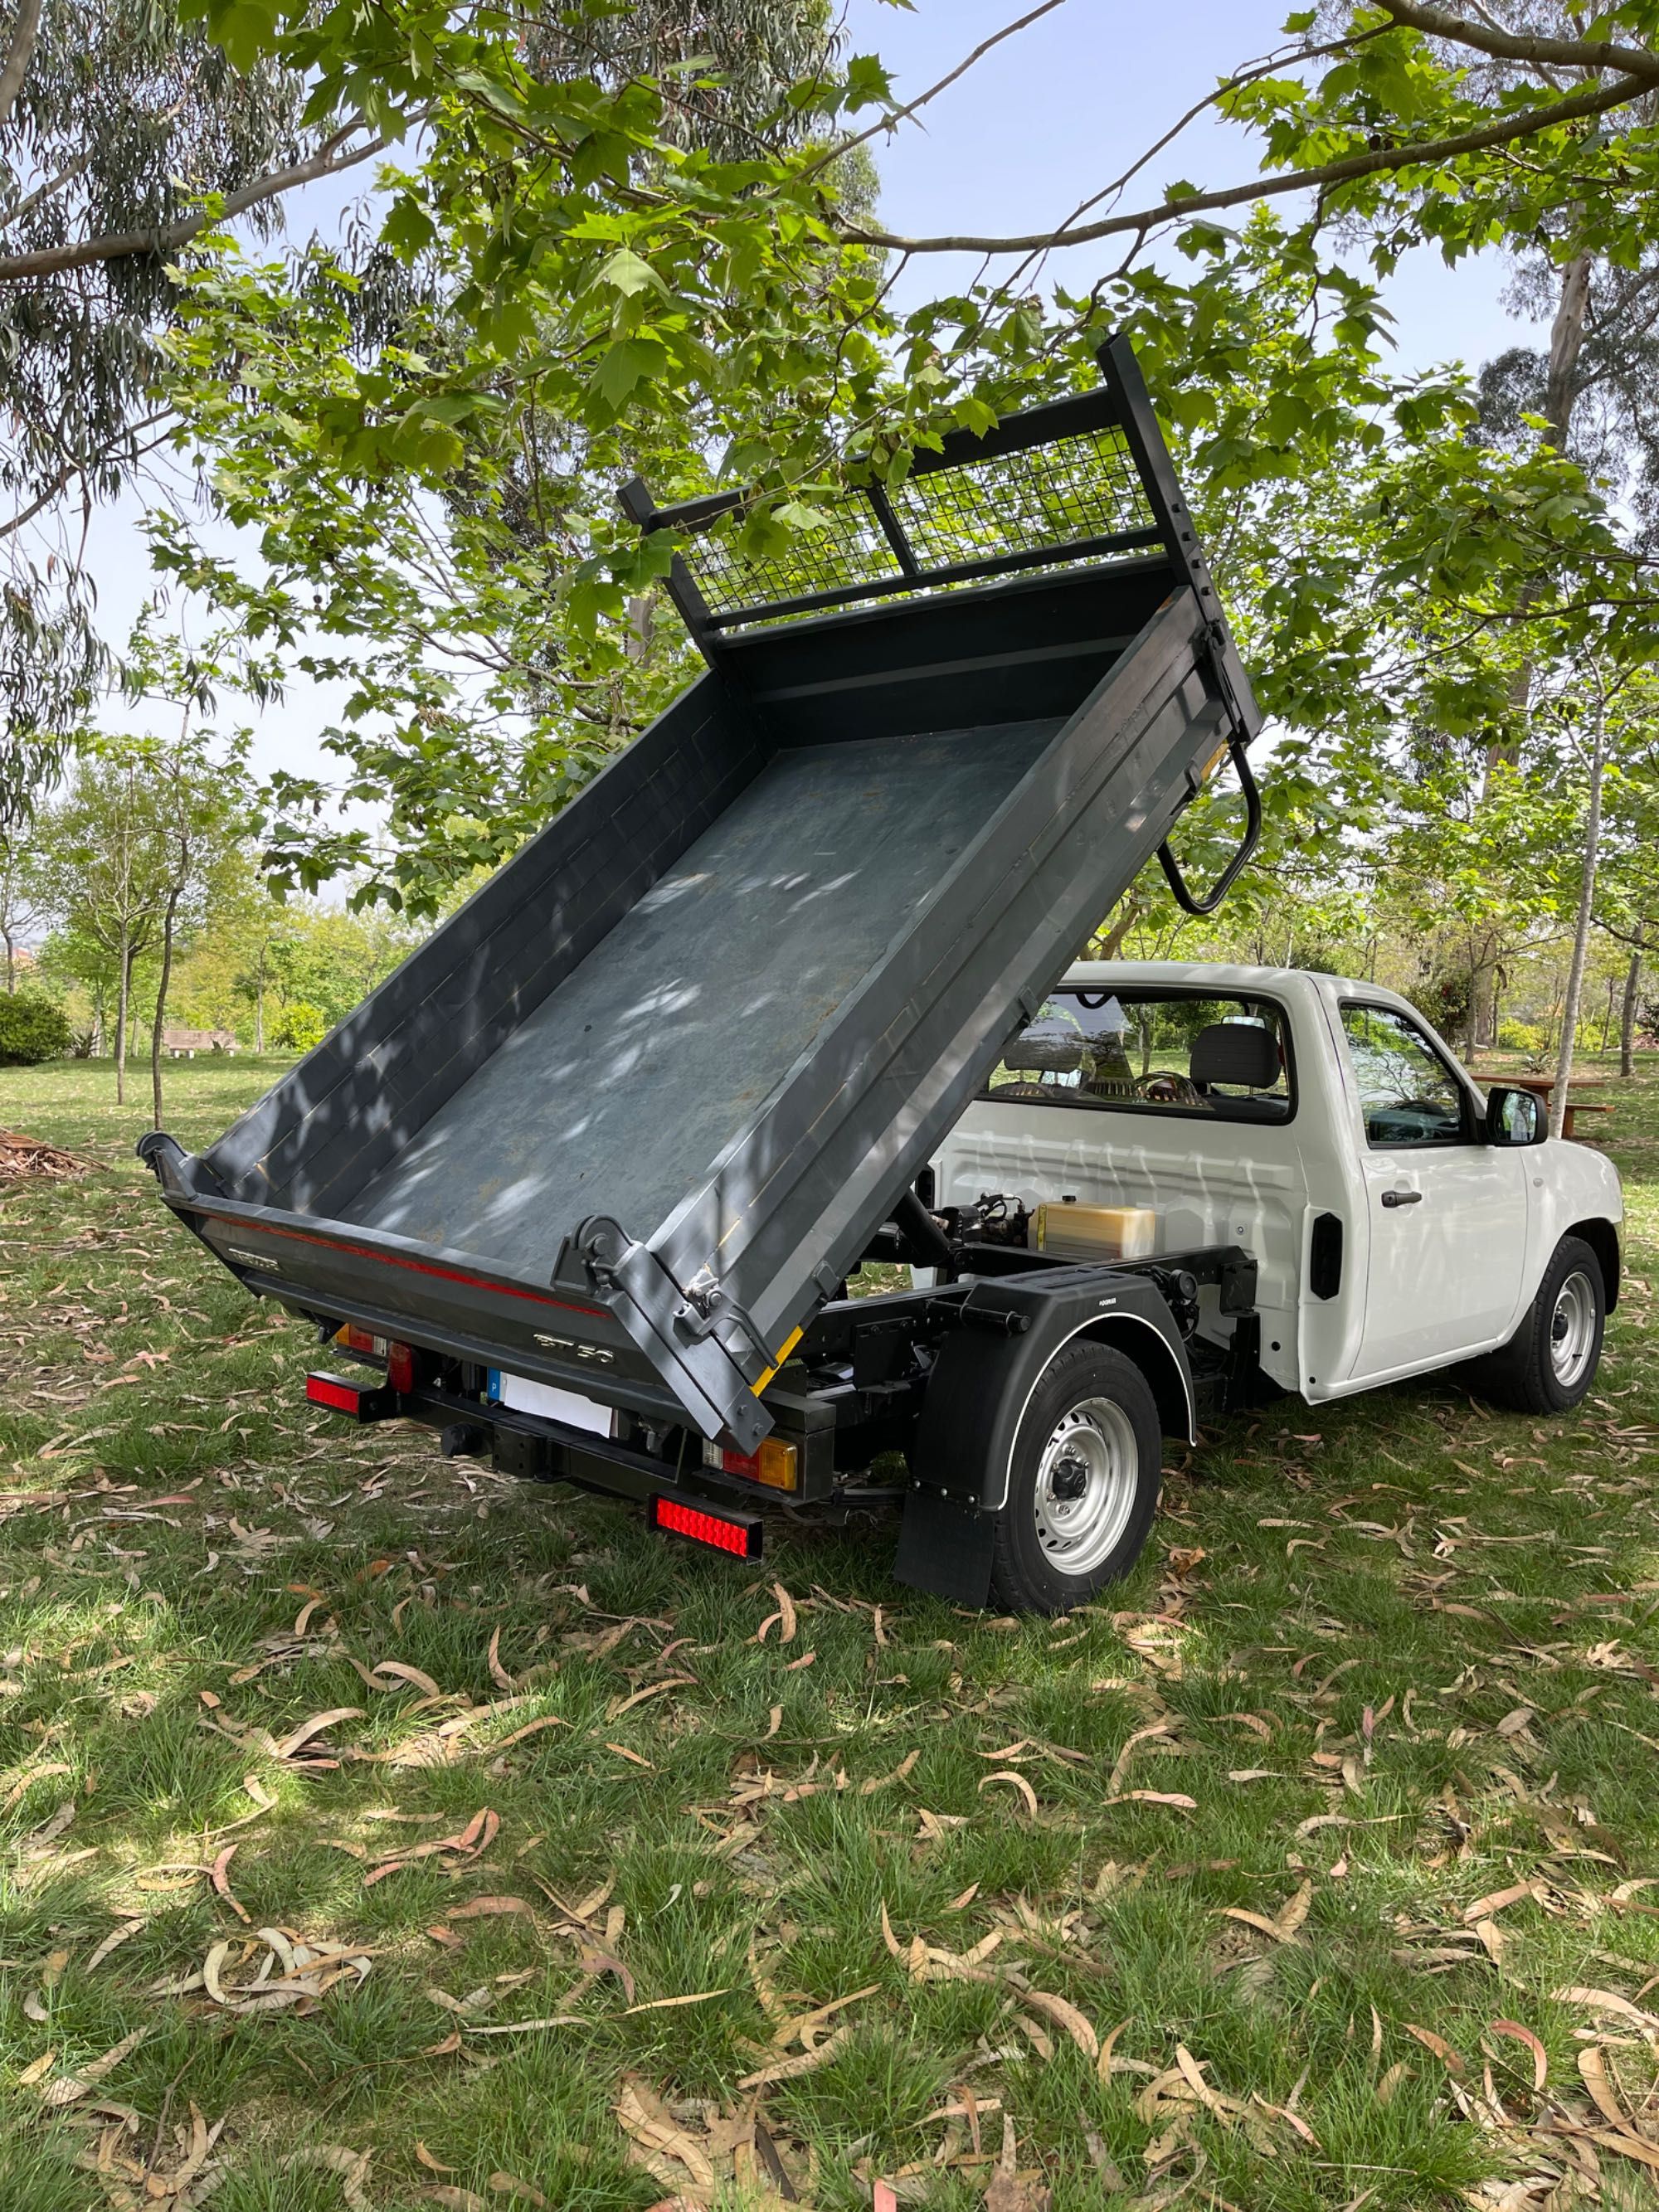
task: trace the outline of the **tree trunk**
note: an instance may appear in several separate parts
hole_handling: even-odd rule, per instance
[[[1606,698],[1598,696],[1589,767],[1589,781],[1583,850],[1581,893],[1567,981],[1556,1079],[1551,1100],[1550,1134],[1558,1139],[1563,1134],[1574,1053],[1575,1036],[1591,927],[1601,823],[1603,777],[1606,746]]]
[[[1584,336],[1592,263],[1591,255],[1581,252],[1566,265],[1551,334],[1546,388],[1547,444],[1559,452],[1565,451],[1577,392],[1577,368]]]
[[[256,973],[255,1030],[254,1049],[257,1055],[263,1055],[265,1050],[264,1001],[264,981],[263,957],[262,953],[260,965]]]
[[[175,916],[180,890],[176,884],[169,892],[162,924],[161,957],[151,1046],[151,1061],[154,1127],[160,1131],[163,1121],[163,1091],[162,1071],[163,1035],[166,1005],[170,982]]]
[[[115,1049],[117,1103],[125,1103],[125,1079],[133,956],[127,935],[123,932],[118,954],[118,991]]]
[[[9,994],[14,993],[15,987],[15,947],[12,935],[9,929],[4,935],[6,965],[6,989]]]
[[[1643,955],[1638,948],[1631,953],[1624,989],[1620,1028],[1620,1075],[1627,1080],[1634,1076],[1633,1055]]]
[[[1552,329],[1547,370],[1544,448],[1565,453],[1577,397],[1578,366],[1584,337],[1593,256],[1581,252],[1565,268]],[[1496,969],[1483,986],[1474,1025],[1496,1042]],[[1510,690],[1510,702],[1520,720],[1525,718],[1533,692],[1534,669],[1529,658],[1517,672]],[[1512,765],[1516,757],[1512,746],[1498,744],[1487,747],[1481,793],[1482,800],[1489,795],[1495,770],[1501,765]],[[1529,587],[1522,587],[1518,611],[1524,614],[1534,595]]]

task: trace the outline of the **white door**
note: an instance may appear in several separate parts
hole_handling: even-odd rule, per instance
[[[1363,1115],[1365,1145],[1363,1164],[1370,1240],[1364,1335],[1351,1380],[1372,1379],[1455,1358],[1508,1336],[1516,1321],[1525,1260],[1528,1194],[1522,1152],[1480,1142],[1476,1103],[1459,1076],[1419,1025],[1397,1009],[1352,1001],[1340,1009],[1344,1041]]]

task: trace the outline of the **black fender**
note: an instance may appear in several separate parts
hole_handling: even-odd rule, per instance
[[[1015,1439],[1030,1396],[1051,1360],[1069,1342],[1084,1336],[1114,1345],[1143,1369],[1156,1395],[1165,1432],[1196,1439],[1195,1401],[1190,1364],[1178,1327],[1154,1281],[1110,1266],[1061,1268],[976,1283],[957,1309],[958,1323],[944,1340],[932,1372],[909,1454],[912,1482],[905,1501],[896,1575],[903,1583],[966,1604],[983,1605],[988,1594],[995,1516],[1007,1502]]]
[[[1194,1395],[1189,1361],[1177,1326],[1156,1284],[1141,1275],[1115,1268],[1070,1267],[1062,1271],[995,1279],[976,1285],[960,1308],[961,1326],[945,1340],[930,1377],[912,1454],[912,1480],[981,1510],[996,1512],[1006,1503],[1014,1443],[1024,1411],[1042,1373],[1063,1346],[1085,1334],[1114,1344],[1146,1370],[1158,1398],[1166,1431],[1195,1440]]]

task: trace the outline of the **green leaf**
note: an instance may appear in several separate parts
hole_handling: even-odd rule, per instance
[[[608,258],[599,270],[597,279],[624,296],[633,296],[646,289],[653,288],[666,297],[669,289],[654,270],[629,247],[619,248]]]
[[[661,369],[665,355],[660,343],[635,337],[623,339],[609,348],[600,359],[592,378],[592,386],[617,412],[637,386]]]

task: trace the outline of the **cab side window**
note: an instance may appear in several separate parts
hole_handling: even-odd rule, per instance
[[[1456,1144],[1468,1140],[1468,1104],[1463,1088],[1445,1060],[1415,1024],[1395,1010],[1350,1003],[1342,1008],[1341,1017],[1349,1059],[1359,1095],[1368,1141],[1374,1147],[1395,1148]]]

